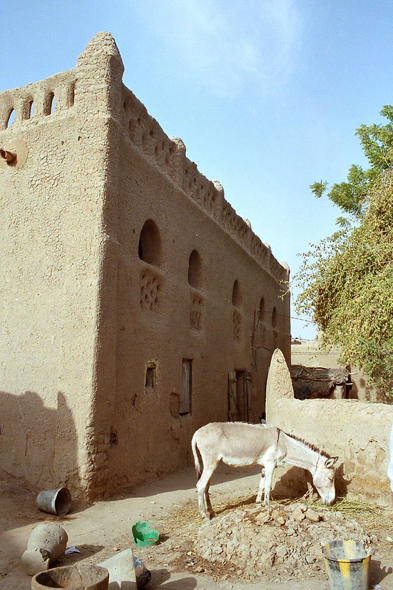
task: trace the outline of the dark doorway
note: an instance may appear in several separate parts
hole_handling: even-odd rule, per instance
[[[229,381],[229,404],[228,417],[229,421],[237,421],[248,422],[250,417],[251,385],[251,373],[245,370],[235,370],[228,373]]]

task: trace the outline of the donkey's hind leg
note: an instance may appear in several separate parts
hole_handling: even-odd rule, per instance
[[[265,466],[265,486],[264,501],[264,505],[269,508],[270,498],[270,494],[272,485],[273,473],[276,466],[275,462],[270,462],[272,463],[267,463]]]
[[[256,499],[256,503],[259,504],[261,503],[262,493],[262,492],[264,489],[265,484],[264,480],[265,476],[265,468],[263,467],[261,471],[261,476],[259,484],[257,497]]]
[[[211,477],[207,485],[206,484],[205,494],[205,498],[204,496],[205,502],[205,507],[208,511],[211,519],[212,518],[216,516],[216,515],[213,508],[211,504],[209,492]]]
[[[203,471],[200,478],[197,483],[198,497],[198,505],[201,516],[204,518],[210,519],[214,514],[211,504],[209,494],[209,487],[211,478],[213,473],[216,468],[218,463],[209,466],[208,467],[204,466]],[[208,514],[207,509],[209,512]]]

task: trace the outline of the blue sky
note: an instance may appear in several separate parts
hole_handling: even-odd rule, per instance
[[[250,219],[253,229],[265,243],[270,244],[275,257],[288,263],[294,276],[302,262],[298,254],[307,251],[309,245],[333,233],[339,212],[326,198],[318,200],[310,194],[309,185],[316,180],[343,181],[351,163],[365,164],[355,130],[362,123],[382,122],[379,113],[383,105],[393,103],[393,3],[389,0],[368,1],[360,0],[206,0],[70,0],[63,3],[44,0],[18,0],[17,4],[4,1],[0,9],[1,43],[0,91],[38,81],[60,71],[74,68],[77,57],[97,31],[110,31],[116,40],[125,65],[124,82],[146,106],[168,135],[181,137],[186,144],[188,156],[209,179],[221,181],[227,199],[242,217]],[[316,333],[312,325],[292,320],[292,335],[311,339]]]

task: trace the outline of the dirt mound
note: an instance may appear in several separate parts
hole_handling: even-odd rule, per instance
[[[277,505],[269,511],[258,508],[244,507],[230,512],[205,523],[200,526],[194,546],[195,554],[207,562],[225,568],[226,572],[249,579],[266,578],[273,580],[278,577],[281,581],[286,579],[301,578],[305,579],[321,573],[325,574],[321,548],[323,544],[336,539],[352,539],[362,541],[367,548],[378,541],[376,537],[368,536],[358,523],[339,512],[334,513],[325,508],[308,507],[300,502],[287,505]]]

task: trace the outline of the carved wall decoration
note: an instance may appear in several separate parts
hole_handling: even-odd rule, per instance
[[[233,310],[233,334],[234,340],[240,342],[241,338],[241,326],[242,322],[241,319],[241,315],[237,310]]]
[[[162,280],[160,276],[149,269],[146,269],[141,272],[140,281],[140,308],[145,309],[155,310],[160,307],[162,292]]]
[[[202,330],[203,308],[204,302],[201,296],[195,294],[191,294],[191,299],[190,322],[190,326],[197,330]]]

